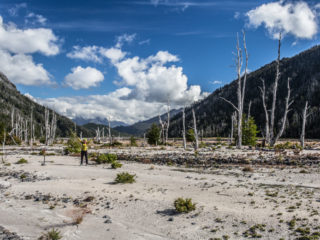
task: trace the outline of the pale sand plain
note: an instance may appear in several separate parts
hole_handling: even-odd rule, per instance
[[[216,168],[205,169],[176,166],[155,165],[121,161],[123,167],[119,169],[111,169],[109,164],[96,166],[92,161],[88,166],[79,166],[79,157],[57,155],[46,157],[47,165],[41,166],[44,157],[17,151],[5,158],[10,167],[0,163],[0,172],[16,172],[15,176],[0,176],[0,225],[11,231],[15,232],[24,239],[36,239],[43,233],[54,228],[59,230],[64,239],[115,239],[119,240],[166,239],[246,239],[260,235],[262,239],[296,239],[303,234],[296,230],[310,228],[310,234],[320,231],[320,188],[319,167],[261,166],[252,166],[253,172],[244,172],[242,165],[221,165]],[[191,198],[196,204],[196,210],[186,214],[177,214],[174,209],[173,202],[178,197]],[[132,184],[113,184],[117,173],[125,171],[136,175],[136,182]],[[38,177],[34,182],[20,181],[21,169]],[[74,224],[75,216],[83,212],[83,221],[79,224]],[[28,164],[14,164],[21,158],[28,160]],[[295,219],[295,225],[291,228],[289,222]],[[82,201],[89,197],[93,197],[92,201]],[[226,149],[215,154],[226,154]],[[42,197],[50,195],[48,199]],[[236,149],[232,154],[237,154]]]

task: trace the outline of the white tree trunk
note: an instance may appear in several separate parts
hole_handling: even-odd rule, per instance
[[[302,118],[303,116],[302,129],[300,139],[301,147],[304,148],[305,146],[305,129],[306,121],[309,115],[308,113],[309,105],[308,107],[308,102],[307,100],[303,111],[303,115]]]
[[[165,124],[162,120],[160,114],[159,115],[159,123],[161,127],[160,136],[160,138],[163,144],[165,141],[165,132],[164,127],[165,129]]]
[[[109,143],[112,144],[112,137],[111,132],[111,128],[110,123],[111,125],[110,120],[111,119],[107,118],[108,122],[108,129]]]
[[[248,109],[247,120],[248,122],[250,118],[251,117],[250,114],[252,102],[251,100],[249,103]]]
[[[290,103],[290,96],[291,92],[290,85],[290,78],[288,78],[287,84],[287,88],[288,94],[285,103],[285,109],[284,114],[281,121],[281,127],[276,136],[272,138],[271,139],[271,144],[269,144],[273,147],[278,140],[282,135],[285,128],[285,126],[287,119],[287,115],[290,110],[289,109],[289,108],[293,102],[292,100]]]
[[[183,127],[182,131],[183,141],[183,146],[185,150],[186,148],[186,136],[185,121],[185,107],[183,107],[182,112],[182,120],[183,126],[181,127]]]
[[[270,140],[269,123],[269,114],[267,110],[266,103],[266,96],[265,83],[264,79],[261,79],[262,83],[262,87],[263,88],[259,87],[261,94],[261,95],[263,106],[264,111],[265,115],[265,140],[267,144],[270,144]]]
[[[33,108],[31,111],[30,127],[30,145],[32,148],[33,144]]]
[[[239,43],[239,38],[237,35],[237,56],[236,61],[238,80],[237,79],[238,85],[237,91],[238,111],[238,122],[237,127],[238,139],[237,146],[240,150],[242,146],[242,116],[243,112],[242,97],[242,80],[241,76],[242,62],[243,61],[242,56],[242,52]]]
[[[231,120],[231,128],[230,141],[230,145],[232,145],[233,139],[234,128],[234,124],[237,118],[236,114],[238,113],[234,112],[232,115]]]
[[[270,125],[269,131],[270,131],[269,135],[272,142],[275,139],[274,134],[274,129],[275,113],[276,105],[277,93],[278,83],[280,76],[280,63],[281,37],[281,33],[279,34],[278,49],[278,56],[276,62],[276,74],[275,81],[273,87],[273,95],[271,112]]]
[[[4,136],[2,146],[2,163],[5,163],[5,156],[6,158],[5,151],[5,146],[6,136],[6,132],[4,129]]]
[[[170,102],[168,98],[167,109],[167,114],[166,129],[165,144],[167,144],[168,140],[168,135],[170,123]]]
[[[192,108],[193,122],[194,123],[193,126],[194,124],[193,130],[194,128],[195,143],[195,150],[198,150],[198,133],[197,129],[196,118],[194,108]]]

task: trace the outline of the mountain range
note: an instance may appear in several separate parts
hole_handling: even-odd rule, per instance
[[[89,123],[93,123],[99,125],[103,125],[108,126],[109,123],[107,119],[106,118],[102,118],[98,117],[96,118],[86,119],[81,117],[77,117],[73,119],[72,119],[76,124],[82,126]],[[120,126],[127,126],[129,125],[125,123],[120,121],[110,121],[110,124],[111,128],[117,127]]]

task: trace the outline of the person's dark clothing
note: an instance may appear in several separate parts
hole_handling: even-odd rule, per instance
[[[81,151],[81,166],[83,163],[83,158],[85,155],[86,164],[88,164],[88,158],[87,151]]]

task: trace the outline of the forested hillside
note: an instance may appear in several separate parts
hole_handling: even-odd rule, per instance
[[[30,123],[31,115],[31,111],[33,114],[33,122],[35,130],[35,136],[38,137],[42,136],[45,123],[45,108],[39,104],[33,101],[27,97],[21,94],[16,88],[14,84],[10,82],[4,74],[0,73],[0,122],[6,127],[8,131],[11,130],[11,114],[14,110],[14,116],[15,122],[18,117]],[[74,131],[74,123],[69,119],[56,113],[57,119],[57,123],[56,136],[65,137],[70,136],[71,131]],[[82,127],[78,127],[76,132],[80,133],[82,131],[84,136],[90,136],[91,132]],[[52,111],[50,111],[50,119],[52,116]]]
[[[306,138],[320,138],[320,114],[319,110],[320,104],[320,46],[316,46],[291,58],[285,58],[280,61],[280,70],[281,74],[279,82],[275,124],[279,128],[281,118],[284,110],[285,98],[287,94],[286,86],[288,77],[292,79],[290,83],[292,92],[291,91],[292,100],[294,100],[289,113],[285,131],[283,137],[298,137],[301,131],[300,129],[302,120],[301,116],[306,99],[308,100],[311,106],[313,112],[308,119],[306,127]],[[205,99],[195,104],[194,108],[196,112],[198,129],[203,131],[204,136],[229,136],[231,127],[231,116],[234,110],[231,106],[219,97],[223,97],[237,104],[236,95],[237,82],[234,81],[215,91]],[[273,62],[253,72],[248,75],[245,97],[244,112],[247,113],[249,102],[252,101],[251,110],[251,114],[254,118],[260,131],[264,129],[265,119],[260,92],[258,87],[262,85],[260,78],[265,79],[268,109],[271,109],[272,91],[272,85],[274,81],[276,73],[276,63]],[[180,113],[171,119],[170,136],[181,136],[182,122],[182,114]],[[187,126],[192,126],[192,119],[191,110],[189,107],[186,111],[186,118]]]

